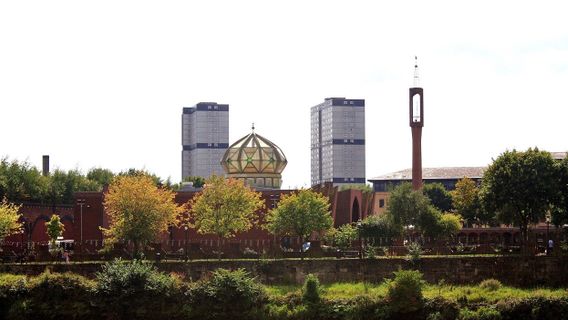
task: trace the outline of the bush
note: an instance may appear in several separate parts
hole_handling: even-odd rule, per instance
[[[407,255],[407,260],[414,264],[418,263],[421,257],[421,256],[424,252],[421,246],[418,242],[411,242],[411,243],[407,245],[408,254]]]
[[[319,280],[316,275],[308,274],[305,279],[304,284],[302,290],[302,300],[307,303],[311,303],[314,304],[320,302],[320,293],[321,289],[320,285]]]
[[[459,317],[460,320],[502,320],[501,315],[499,311],[493,308],[485,306],[481,306],[475,311],[470,310],[466,308],[461,310]]]
[[[422,275],[419,271],[407,270],[398,270],[400,271],[394,272],[395,276],[388,284],[387,294],[386,299],[392,312],[396,314],[403,314],[416,312],[422,309],[424,305],[422,290],[424,283],[422,279]]]
[[[258,283],[243,269],[232,271],[224,269],[217,269],[209,279],[200,281],[191,286],[186,294],[189,299],[189,315],[191,318],[208,319],[217,319],[224,318],[231,319],[256,318],[263,309],[267,301],[267,296],[263,287]]]
[[[525,320],[558,319],[568,314],[568,301],[565,297],[564,299],[552,298],[536,297],[534,298],[518,299],[503,301],[499,302],[496,307],[500,312],[503,320]]]
[[[435,320],[452,320],[457,319],[460,311],[458,304],[454,301],[448,300],[441,297],[437,297],[425,301],[425,314],[428,315],[428,319]]]
[[[4,319],[8,313],[12,305],[26,293],[27,293],[27,279],[25,276],[8,274],[0,274],[0,319]]]
[[[46,318],[50,319],[57,318],[86,318],[90,315],[92,316],[90,301],[92,290],[95,284],[90,280],[80,275],[69,273],[50,273],[48,270],[38,276],[30,279],[27,285],[27,292],[12,307],[9,312],[9,318]]]
[[[480,288],[489,291],[495,291],[499,290],[502,286],[501,282],[495,279],[485,279],[487,280],[483,280],[479,285]]]
[[[157,318],[176,311],[167,308],[167,304],[180,297],[180,285],[176,278],[158,271],[151,262],[136,260],[126,262],[116,258],[113,262],[104,264],[101,271],[96,274],[97,283],[96,290],[100,303],[109,317],[147,317],[151,315]]]

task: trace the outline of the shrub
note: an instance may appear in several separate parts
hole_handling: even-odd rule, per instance
[[[418,242],[411,242],[407,247],[408,252],[407,256],[407,260],[414,264],[418,263],[421,257],[421,256],[424,252],[421,246]]]
[[[12,305],[19,299],[27,292],[27,278],[21,275],[5,274],[0,274],[0,319],[4,319],[8,313]]]
[[[304,302],[310,303],[314,304],[320,302],[320,293],[321,289],[320,285],[319,280],[316,275],[308,274],[305,279],[304,284],[302,290],[302,298]]]
[[[501,282],[495,279],[485,279],[487,280],[483,280],[479,285],[480,288],[489,291],[495,291],[499,290],[502,286]]]
[[[407,270],[400,270],[394,273],[395,276],[393,280],[388,283],[388,286],[386,299],[389,303],[389,307],[393,313],[401,313],[403,314],[416,312],[422,309],[424,305],[422,290],[424,283],[422,279],[422,275],[419,271]]]
[[[428,315],[428,319],[433,320],[452,320],[457,319],[460,311],[458,304],[454,301],[448,300],[441,297],[436,297],[432,299],[426,300],[424,309],[426,314]]]
[[[461,310],[459,316],[460,320],[502,320],[501,314],[499,311],[493,308],[485,306],[481,306],[475,311],[470,310],[466,308]]]
[[[38,276],[30,279],[27,285],[27,292],[11,307],[8,318],[86,318],[90,315],[92,316],[90,301],[92,290],[94,286],[93,282],[82,276],[70,273],[52,273],[48,270]]]
[[[167,304],[180,295],[180,289],[179,280],[171,276],[158,271],[152,263],[145,261],[135,260],[126,262],[116,258],[114,261],[104,264],[101,271],[96,274],[97,283],[96,290],[99,299],[99,303],[103,306],[107,316],[112,318],[117,317],[121,318],[134,317],[147,317],[151,315],[157,318],[161,315],[164,316],[175,311],[167,308]]]
[[[189,315],[191,318],[210,319],[217,319],[226,317],[228,319],[255,318],[264,307],[267,300],[267,296],[263,287],[258,283],[243,269],[232,271],[224,269],[217,269],[209,279],[199,281],[191,286],[186,294],[189,299]]]
[[[540,297],[532,297],[534,298],[516,299],[499,302],[496,307],[500,312],[503,320],[526,320],[555,319],[560,319],[562,315],[568,314],[568,303],[567,299],[548,298]]]

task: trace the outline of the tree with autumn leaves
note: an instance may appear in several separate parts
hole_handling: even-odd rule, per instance
[[[174,200],[175,193],[169,189],[157,186],[152,177],[144,174],[137,175],[126,175],[116,177],[110,185],[108,191],[105,195],[104,205],[109,218],[109,229],[102,228],[104,234],[111,243],[123,240],[130,240],[134,245],[134,255],[137,256],[141,245],[157,240],[161,234],[167,231],[169,226],[178,224],[180,215],[185,211],[185,206],[176,204]]]
[[[186,224],[194,227],[200,234],[215,234],[219,239],[234,237],[237,233],[247,231],[252,227],[256,220],[256,211],[264,207],[260,192],[256,192],[244,185],[244,181],[233,179],[226,179],[223,177],[214,175],[205,181],[204,189],[195,196],[189,203],[190,211],[189,219]]]
[[[21,232],[22,224],[19,220],[21,216],[19,212],[20,206],[13,204],[9,202],[4,198],[0,204],[0,242],[4,240],[8,236]]]

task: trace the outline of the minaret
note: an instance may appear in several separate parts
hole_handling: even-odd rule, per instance
[[[419,80],[417,58],[415,55],[415,61],[414,82],[413,87],[409,88],[409,117],[412,136],[412,185],[414,190],[419,190],[422,186],[422,170],[421,147],[421,142],[422,128],[424,124],[424,110],[423,89],[420,87]]]

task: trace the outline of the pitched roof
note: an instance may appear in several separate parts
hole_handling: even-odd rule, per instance
[[[423,179],[460,179],[464,177],[475,178],[482,178],[485,167],[440,167],[436,168],[422,168],[422,175]],[[408,180],[412,179],[412,168],[390,173],[369,179],[369,181],[378,180]]]

